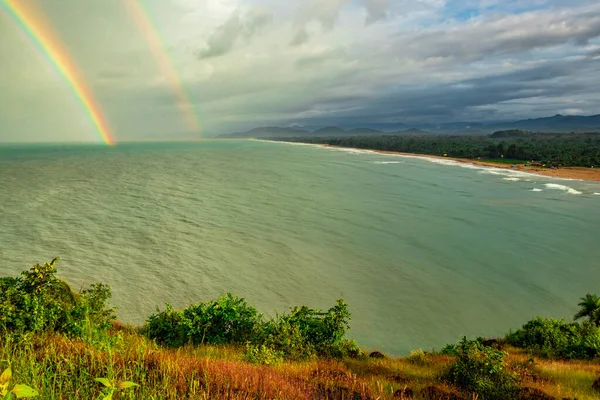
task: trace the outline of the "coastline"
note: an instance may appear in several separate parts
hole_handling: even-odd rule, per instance
[[[522,164],[518,164],[516,168],[512,168],[511,165],[461,158],[436,156],[437,155],[420,154],[380,150],[334,146],[327,144],[315,144],[324,147],[350,149],[362,151],[370,151],[377,154],[394,155],[413,157],[429,158],[453,161],[472,165],[504,169],[563,179],[591,181],[600,182],[600,168],[572,167],[566,167],[558,169],[551,169],[532,166],[528,167]]]

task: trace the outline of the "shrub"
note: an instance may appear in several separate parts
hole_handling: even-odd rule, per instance
[[[246,350],[244,354],[244,359],[249,362],[252,363],[268,365],[277,365],[283,362],[284,357],[284,353],[280,351],[274,349],[264,344],[257,345],[253,345],[248,343],[246,346]]]
[[[455,348],[456,360],[445,374],[444,378],[463,389],[477,393],[483,399],[513,399],[518,398],[518,388],[516,376],[508,371],[506,368],[504,360],[506,353],[490,347],[486,347],[478,340],[471,341],[464,338]]]
[[[335,357],[356,356],[361,353],[355,342],[344,339],[350,317],[347,305],[342,299],[338,300],[335,306],[325,312],[303,306],[293,308],[290,312],[265,321],[261,315],[243,299],[227,293],[214,302],[206,302],[191,306],[181,311],[174,310],[168,303],[166,309],[149,317],[143,330],[146,335],[160,344],[172,347],[178,347],[187,344],[203,344],[249,343],[249,345],[262,346],[290,359],[304,359],[316,356]],[[253,347],[252,354],[258,354]]]
[[[154,340],[158,343],[170,347],[179,347],[185,345],[188,341],[188,337],[186,327],[182,322],[183,319],[181,311],[174,310],[170,304],[166,303],[166,307],[164,311],[157,310],[157,313],[148,317],[145,325],[142,330],[143,334]]]
[[[551,319],[546,319],[539,317],[528,322],[520,329],[515,332],[508,335],[506,339],[511,345],[532,350],[545,357],[571,359],[576,358],[581,359],[592,358],[600,354],[600,329],[591,323],[587,322],[581,324],[573,322],[570,323],[563,320]]]
[[[37,264],[31,267],[29,271],[24,271],[20,278],[0,278],[0,332],[9,332],[19,334],[29,332],[53,331],[67,334],[73,336],[81,336],[85,331],[94,330],[105,331],[115,318],[114,309],[106,307],[106,302],[112,296],[108,285],[96,284],[78,294],[73,292],[67,283],[55,277],[56,263],[60,259],[56,258],[49,263]]]
[[[263,329],[264,341],[270,346],[283,352],[288,358],[295,359],[310,358],[314,356],[333,357],[339,358],[360,353],[359,349],[355,342],[344,339],[345,333],[349,327],[348,323],[351,317],[347,305],[343,299],[339,299],[334,306],[326,312],[316,309],[311,309],[305,306],[293,308],[289,314],[284,314],[267,322]]]
[[[173,347],[182,346],[188,343],[195,344],[211,344],[242,343],[255,341],[262,318],[257,312],[255,308],[248,305],[244,299],[228,293],[221,296],[216,302],[206,302],[191,306],[182,311],[173,310],[168,304],[166,310],[150,316],[147,320],[145,331],[148,336],[160,343]]]
[[[421,349],[417,349],[410,352],[409,356],[407,357],[407,361],[415,365],[425,366],[430,364],[430,362],[425,352]]]

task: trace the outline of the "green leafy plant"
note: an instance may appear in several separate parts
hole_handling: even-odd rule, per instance
[[[215,301],[193,305],[183,310],[174,310],[168,303],[165,310],[149,316],[143,331],[146,335],[160,344],[172,347],[179,347],[188,344],[207,344],[247,343],[275,351],[290,359],[304,359],[316,356],[335,357],[356,356],[362,354],[355,342],[343,338],[349,326],[350,315],[347,304],[341,299],[337,301],[336,305],[325,312],[304,306],[293,308],[290,312],[265,321],[262,316],[242,298],[226,293]],[[258,354],[256,348],[250,353]]]
[[[115,393],[121,391],[140,386],[138,384],[130,381],[121,381],[116,383],[106,378],[95,378],[94,381],[101,383],[104,387],[100,396],[98,400],[112,400]]]
[[[258,345],[246,344],[246,349],[244,353],[244,359],[251,363],[267,365],[277,365],[283,362],[284,358],[284,352],[276,350],[263,344]]]
[[[430,362],[425,352],[421,349],[417,349],[412,351],[411,351],[408,357],[407,356],[407,361],[415,365],[425,366],[430,364]]]
[[[283,352],[287,358],[295,359],[310,358],[317,355],[327,357],[342,357],[359,353],[360,351],[354,342],[344,339],[345,334],[349,327],[348,323],[351,317],[347,305],[343,299],[339,299],[334,307],[325,312],[317,309],[311,309],[305,306],[293,308],[290,313],[281,315],[267,322],[263,328],[264,342],[268,345]]]
[[[484,346],[479,340],[468,340],[464,337],[455,349],[456,360],[445,374],[444,378],[463,389],[473,392],[479,395],[481,399],[489,399],[506,400],[518,398],[518,384],[516,376],[506,369],[504,358],[506,353],[493,348]]]
[[[148,337],[155,339],[158,343],[173,347],[183,346],[188,343],[197,344],[209,344],[242,343],[255,341],[262,317],[255,308],[248,305],[245,299],[234,296],[230,293],[226,293],[215,301],[193,305],[181,311],[175,311],[168,303],[165,310],[149,317],[144,330]]]
[[[22,384],[15,384],[11,389],[10,386],[12,378],[12,371],[9,366],[0,376],[0,397],[4,399],[36,397],[40,394],[34,389],[26,385]]]
[[[570,359],[585,359],[592,358],[600,354],[600,328],[588,322],[582,324],[554,319],[539,317],[528,322],[520,329],[506,336],[508,343],[514,346],[532,350],[544,357]]]
[[[89,330],[104,331],[108,329],[115,318],[114,309],[106,307],[107,300],[112,296],[108,285],[96,284],[80,293],[73,292],[69,285],[55,276],[58,257],[47,263],[34,265],[27,271],[22,272],[21,277],[15,278],[0,278],[0,332],[6,333],[21,334],[29,332],[58,332],[73,336],[82,336],[84,332]]]

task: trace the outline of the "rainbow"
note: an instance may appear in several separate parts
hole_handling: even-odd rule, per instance
[[[198,119],[194,111],[194,107],[190,101],[190,97],[186,92],[176,71],[162,44],[158,34],[152,23],[148,12],[143,9],[138,0],[123,0],[124,4],[139,30],[144,37],[156,61],[161,72],[167,80],[177,100],[178,106],[188,129],[192,132],[200,134],[201,132]]]
[[[40,13],[34,9],[29,1],[15,0],[0,0],[0,8],[4,10],[20,29],[25,33],[32,43],[48,60],[53,67],[66,81],[73,91],[74,95],[90,118],[92,123],[103,141],[108,145],[112,145],[116,143],[108,123],[91,91],[87,86],[79,71],[62,42],[56,35]]]

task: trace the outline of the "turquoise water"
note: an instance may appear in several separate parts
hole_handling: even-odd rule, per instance
[[[124,144],[113,148],[78,146],[0,147],[0,275],[15,275],[32,264],[60,255],[59,274],[77,288],[100,280],[113,286],[113,300],[121,320],[138,323],[166,301],[178,306],[213,298],[226,290],[245,297],[263,312],[282,311],[299,304],[328,309],[340,295],[346,298],[353,314],[351,335],[364,346],[400,355],[416,348],[438,348],[463,336],[495,336],[516,328],[534,315],[569,317],[574,314],[579,297],[588,292],[600,292],[600,194],[600,183],[558,180],[513,172],[456,165],[446,160],[437,161],[300,145],[246,141],[207,141],[195,143],[157,144]]]

